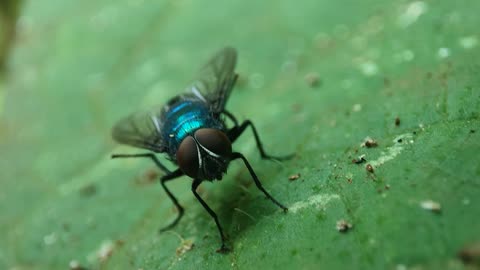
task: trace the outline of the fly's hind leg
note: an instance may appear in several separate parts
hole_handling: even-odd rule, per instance
[[[230,251],[228,247],[226,247],[225,242],[226,242],[226,238],[223,232],[223,230],[216,214],[201,197],[197,192],[196,190],[202,181],[198,179],[194,179],[194,180],[192,184],[192,191],[195,196],[200,203],[201,203],[204,208],[210,215],[214,220],[217,226],[221,239],[221,246],[217,251],[217,252],[222,253],[226,253]]]

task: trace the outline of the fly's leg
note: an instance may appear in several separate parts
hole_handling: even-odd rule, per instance
[[[260,189],[267,197],[268,198],[285,212],[287,212],[288,208],[281,204],[266,191],[258,178],[255,173],[253,169],[247,160],[242,154],[237,152],[233,152],[232,155],[232,160],[238,159],[242,159],[244,163],[251,175],[258,189]]]
[[[139,158],[141,157],[150,158],[157,166],[159,168],[167,174],[160,178],[160,183],[165,191],[176,207],[178,211],[177,217],[168,225],[160,229],[159,232],[163,232],[172,228],[179,222],[184,213],[184,208],[179,204],[177,199],[166,186],[165,183],[169,181],[177,178],[183,175],[183,172],[179,169],[172,172],[167,169],[158,159],[153,153],[143,153],[141,154],[115,154],[110,157],[113,158]]]
[[[157,166],[159,168],[168,175],[169,174],[171,173],[158,159],[153,153],[143,153],[139,154],[115,154],[111,155],[112,160],[113,159],[118,158],[137,158],[141,157],[150,158]]]
[[[226,110],[222,111],[223,115],[224,113],[225,115],[226,116],[234,123],[234,128],[237,127],[238,127],[239,123],[238,125],[238,120],[236,118],[233,114]]]
[[[183,175],[183,172],[179,169],[178,169],[173,172],[167,175],[163,176],[160,180],[160,182],[163,188],[176,207],[178,212],[177,216],[176,217],[171,223],[160,229],[159,230],[160,233],[169,230],[178,224],[178,223],[183,216],[184,212],[184,208],[179,204],[177,199],[166,186],[165,183],[171,180],[173,180]]]
[[[193,193],[197,199],[214,220],[217,226],[221,239],[221,246],[217,251],[217,252],[222,253],[226,253],[230,251],[226,246],[225,244],[226,238],[223,232],[223,230],[219,222],[218,218],[216,214],[200,196],[197,192],[196,190],[202,181],[203,180],[195,179],[194,180],[192,184],[192,188],[191,188]]]
[[[258,134],[256,129],[252,122],[249,120],[245,120],[241,125],[237,125],[232,128],[228,130],[227,135],[230,140],[232,143],[245,131],[247,127],[251,127],[251,128],[253,132],[256,143],[262,159],[279,160],[279,161],[284,160],[286,160],[291,158],[295,155],[293,154],[292,154],[284,156],[273,156],[266,153],[263,147],[263,145]]]

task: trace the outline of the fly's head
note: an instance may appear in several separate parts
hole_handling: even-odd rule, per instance
[[[198,129],[192,136],[187,136],[181,143],[177,151],[176,156],[177,163],[182,171],[187,175],[193,178],[209,180],[221,180],[223,175],[227,169],[232,151],[231,143],[225,133],[217,129],[207,128]]]

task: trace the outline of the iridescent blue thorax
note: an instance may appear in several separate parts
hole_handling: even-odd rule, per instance
[[[171,102],[163,113],[163,121],[162,136],[167,148],[168,153],[173,160],[175,160],[175,155],[180,144],[186,136],[192,135],[197,130],[201,128],[213,128],[221,130],[225,129],[223,122],[212,114],[207,104],[200,100],[178,99],[173,102]]]

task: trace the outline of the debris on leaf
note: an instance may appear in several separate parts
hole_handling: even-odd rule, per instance
[[[320,85],[321,83],[320,79],[318,74],[314,72],[309,72],[311,73],[306,74],[304,78],[307,83],[310,87],[316,87]]]
[[[366,137],[360,146],[363,147],[371,148],[376,147],[378,146],[378,142],[370,137]]]
[[[48,246],[49,245],[50,245],[54,244],[57,240],[57,234],[54,232],[53,232],[49,234],[44,236],[43,239],[44,244]]]
[[[475,242],[464,246],[458,253],[457,255],[459,259],[461,259],[463,263],[468,264],[480,265],[480,242]]]
[[[371,164],[367,164],[366,167],[367,172],[372,173],[374,173],[374,169],[372,165]]]
[[[80,265],[80,263],[76,260],[71,260],[69,263],[69,269],[72,270],[86,270],[86,268]]]
[[[354,104],[352,108],[352,111],[355,112],[360,112],[362,109],[362,105],[360,104]]]
[[[159,177],[157,170],[153,169],[150,169],[145,172],[145,178],[150,181],[154,181],[158,179]]]
[[[107,240],[103,242],[98,250],[97,249],[96,256],[100,262],[104,262],[108,260],[113,253],[115,246],[114,242],[110,240]]]
[[[336,225],[336,229],[340,232],[346,232],[352,228],[353,226],[352,224],[347,221],[343,219],[342,219],[338,221],[337,221]]]
[[[154,182],[158,179],[159,179],[159,175],[158,171],[152,168],[144,172],[143,175],[140,176],[135,179],[135,183],[139,185],[145,185],[150,184]]]
[[[369,140],[365,142],[365,146],[368,148],[374,147],[378,146],[378,143],[376,141],[372,140]]]
[[[441,207],[440,203],[436,202],[432,200],[427,200],[420,202],[420,205],[423,209],[438,213],[441,211]]]
[[[297,174],[290,175],[288,179],[291,181],[294,181],[300,178],[301,174],[299,173],[295,173]]]
[[[362,155],[357,158],[352,159],[352,163],[356,164],[360,164],[366,162],[365,155]]]
[[[183,240],[182,238],[181,246],[176,249],[176,255],[180,257],[181,256],[192,249],[194,246],[194,245],[193,241],[188,239],[187,240]]]
[[[401,122],[399,117],[396,117],[395,120],[395,126],[399,126]]]
[[[177,237],[180,241],[180,245],[176,250],[176,254],[178,258],[178,260],[181,260],[181,256],[192,249],[194,246],[193,240],[189,239],[185,239],[177,233],[173,231],[168,231]]]
[[[384,190],[389,190],[390,189],[390,185],[388,184],[386,184],[384,188],[386,189]]]

